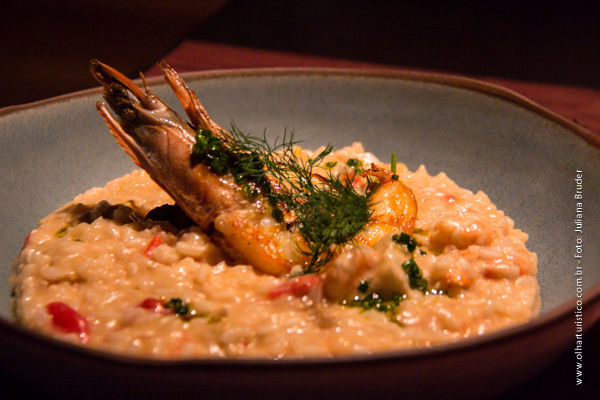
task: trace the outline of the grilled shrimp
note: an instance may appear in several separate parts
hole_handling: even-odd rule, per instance
[[[410,235],[412,235],[417,213],[417,203],[412,190],[405,185],[398,179],[392,179],[393,173],[385,168],[372,164],[370,169],[361,174],[364,176],[377,178],[377,182],[376,187],[372,188],[374,194],[372,199],[373,205],[373,212],[371,220],[357,238],[360,243],[366,244],[372,247],[384,236],[393,232],[402,231]]]
[[[118,117],[118,122],[110,113],[104,103],[99,102],[95,105],[118,143],[131,158],[134,163],[148,172],[152,179],[168,193],[188,216],[206,231],[216,230],[214,235],[223,247],[261,270],[276,275],[282,274],[301,261],[295,252],[294,235],[285,230],[270,217],[269,206],[265,201],[249,201],[239,186],[230,177],[217,175],[206,164],[193,162],[192,154],[196,129],[205,129],[225,142],[233,140],[229,134],[211,120],[195,95],[168,65],[161,63],[167,82],[176,94],[191,122],[185,121],[148,89],[143,90],[122,74],[94,59],[89,65],[94,76],[104,87],[104,98]]]
[[[307,240],[299,232],[294,213],[281,204],[275,204],[264,194],[251,198],[231,173],[217,173],[213,167],[193,158],[197,130],[207,130],[226,147],[235,144],[236,139],[228,132],[212,121],[195,95],[172,68],[163,62],[159,64],[165,74],[165,79],[180,101],[190,121],[185,121],[147,88],[142,89],[113,68],[94,60],[89,64],[93,75],[104,87],[104,98],[119,119],[114,118],[104,103],[99,102],[95,105],[118,143],[138,166],[144,169],[202,229],[210,233],[217,244],[260,270],[275,275],[285,275],[296,265],[306,266],[310,261]],[[393,180],[391,172],[373,164],[364,175],[376,178],[370,190],[372,194],[368,212],[371,218],[355,237],[358,243],[372,246],[381,238],[391,232],[403,231],[411,235],[417,211],[412,191],[397,180]],[[286,183],[272,174],[266,176],[273,191],[286,190]],[[319,183],[322,177],[314,176],[317,186],[329,187],[332,181]],[[273,211],[278,211],[285,216],[277,220]],[[305,196],[294,203],[308,202]],[[325,214],[325,220],[330,219],[329,214]],[[334,194],[339,189],[330,189]]]

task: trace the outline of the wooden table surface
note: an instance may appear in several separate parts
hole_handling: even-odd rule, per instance
[[[224,69],[285,67],[313,67],[374,69],[400,69],[397,67],[306,55],[277,52],[186,40],[162,58],[179,73],[185,72]],[[535,399],[550,398],[595,399],[600,395],[600,324],[596,324],[584,337],[587,356],[584,365],[584,384],[579,386],[575,385],[575,355],[570,351],[549,368],[522,387],[507,394],[501,399]],[[502,79],[491,77],[469,76],[476,79],[502,86],[520,94],[548,109],[587,128],[592,134],[589,139],[600,145],[600,90]],[[162,75],[160,69],[155,66],[144,72],[146,76]]]

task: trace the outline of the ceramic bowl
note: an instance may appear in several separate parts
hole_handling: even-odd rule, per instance
[[[475,191],[481,190],[523,230],[531,235],[527,246],[538,254],[542,307],[541,316],[528,323],[488,335],[438,347],[400,351],[364,356],[298,360],[201,360],[167,361],[131,358],[78,347],[23,330],[11,321],[9,278],[12,259],[17,255],[25,237],[40,219],[88,188],[99,186],[134,169],[129,157],[118,147],[94,108],[101,95],[99,88],[22,107],[0,110],[0,222],[0,370],[52,396],[99,398],[226,398],[261,396],[271,398],[292,398],[398,396],[410,398],[428,393],[448,399],[470,399],[496,396],[528,380],[575,344],[575,313],[579,307],[585,315],[583,331],[600,317],[600,192],[600,151],[588,131],[506,90],[476,81],[443,75],[371,71],[305,70],[254,70],[183,74],[216,122],[227,128],[232,120],[243,131],[275,137],[292,128],[304,148],[315,148],[330,141],[337,148],[359,141],[384,161],[394,152],[412,171],[424,163],[432,176],[443,171],[460,186]],[[170,105],[178,102],[162,80],[151,79],[148,84]],[[583,247],[582,258],[575,258],[579,241]],[[583,218],[577,218],[577,203],[582,203]],[[584,196],[578,201],[576,194],[580,188]],[[575,276],[578,266],[584,273]]]

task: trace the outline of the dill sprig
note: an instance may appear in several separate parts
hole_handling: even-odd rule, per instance
[[[344,182],[330,175],[328,186],[307,185],[304,197],[306,201],[299,204],[294,208],[298,218],[299,230],[307,242],[309,251],[304,253],[311,258],[307,272],[315,272],[323,265],[330,261],[339,247],[353,240],[356,235],[371,218],[372,211],[369,207],[370,195],[359,195],[348,182]]]
[[[304,273],[317,273],[324,264],[332,259],[341,246],[351,241],[371,219],[372,211],[369,206],[373,193],[361,194],[356,191],[348,179],[341,179],[328,171],[324,177],[314,173],[315,168],[326,169],[320,166],[326,156],[334,149],[330,144],[314,158],[307,160],[300,159],[294,152],[294,147],[300,142],[294,142],[293,133],[284,133],[282,142],[270,145],[266,139],[266,131],[261,138],[245,134],[232,124],[231,134],[233,139],[224,142],[205,129],[197,132],[197,142],[193,150],[193,154],[220,174],[231,173],[236,181],[251,197],[262,193],[274,208],[272,216],[281,222],[285,212],[294,214],[295,218],[292,229],[298,229],[304,240],[305,244],[298,244],[298,249],[308,260],[304,267]]]

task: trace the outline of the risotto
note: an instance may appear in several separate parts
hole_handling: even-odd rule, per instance
[[[286,274],[270,274],[240,262],[227,251],[211,233],[181,216],[160,216],[157,210],[177,210],[172,199],[141,169],[85,193],[47,217],[28,236],[20,255],[15,259],[10,283],[14,292],[13,309],[17,321],[28,328],[69,342],[117,353],[156,358],[260,357],[265,358],[330,356],[368,353],[437,345],[480,335],[527,321],[539,314],[540,304],[536,255],[524,247],[528,237],[481,192],[473,193],[459,187],[443,173],[431,177],[423,165],[414,172],[399,164],[396,177],[412,190],[418,207],[412,235],[386,231],[376,243],[354,243],[324,267],[322,274],[302,274],[296,265]],[[322,161],[335,174],[345,174],[353,163],[384,165],[358,143],[327,155]],[[295,149],[305,160],[320,153]],[[276,246],[286,247],[284,238]]]

